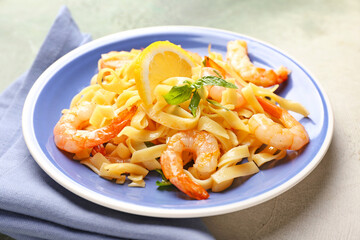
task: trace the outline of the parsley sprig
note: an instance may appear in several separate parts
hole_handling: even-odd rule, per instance
[[[172,184],[164,175],[161,169],[156,169],[157,172],[161,175],[162,179],[162,181],[156,181],[156,185],[160,187],[164,187],[171,186]]]
[[[191,98],[189,108],[191,112],[194,117],[196,116],[196,110],[200,102],[201,98],[198,92],[201,88],[207,85],[218,86],[229,88],[237,89],[236,85],[233,84],[219,77],[213,76],[205,76],[192,83],[188,81],[185,82],[185,85],[172,87],[168,93],[163,96],[168,104],[177,105],[183,103]],[[207,99],[208,102],[212,104],[217,106],[221,105],[215,101]]]

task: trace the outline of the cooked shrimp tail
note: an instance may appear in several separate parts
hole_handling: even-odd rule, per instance
[[[101,128],[92,131],[80,130],[80,126],[85,122],[88,121],[94,108],[94,104],[88,102],[84,102],[78,106],[75,106],[64,114],[54,128],[54,140],[57,147],[71,153],[76,153],[88,148],[92,148],[103,143],[107,142],[119,134],[122,129],[130,122],[132,117],[135,113],[137,108],[136,106],[131,107],[131,109],[120,112],[118,116],[112,120],[110,124]]]
[[[271,102],[260,97],[256,97],[258,101],[264,110],[264,111],[268,113],[274,117],[278,119],[283,123],[285,127],[290,128],[292,127],[300,124],[302,126],[295,118],[288,113],[288,111],[272,103]]]
[[[286,67],[282,66],[277,70],[275,71],[271,69],[267,70],[263,68],[257,67],[251,62],[248,56],[247,45],[246,41],[237,40],[235,41],[229,41],[227,48],[227,61],[230,66],[247,82],[251,82],[259,86],[267,87],[282,83],[288,79],[288,75],[290,72]]]
[[[182,151],[188,151],[193,152],[196,156],[194,167],[202,178],[206,178],[215,172],[220,152],[217,141],[214,136],[203,131],[191,130],[180,132],[170,138],[167,144],[167,149],[162,153],[160,161],[163,172],[166,178],[180,190],[189,196],[199,200],[206,199],[210,196],[205,189],[198,184],[194,182],[184,173],[183,166]]]
[[[103,144],[99,144],[99,145],[93,147],[93,148],[91,152],[92,155],[95,155],[96,153],[100,153],[105,156],[106,154],[106,150]]]
[[[230,75],[226,72],[226,70],[224,69],[213,60],[210,57],[206,56],[204,57],[205,67],[209,67],[213,69],[214,73],[216,72],[214,71],[218,71],[219,75],[220,73],[222,77],[226,77]]]
[[[273,121],[264,114],[255,114],[250,118],[249,123],[249,127],[251,132],[253,132],[256,138],[265,144],[269,145],[281,150],[299,150],[309,142],[309,137],[304,127],[292,116],[284,109],[274,104],[269,101],[259,97],[256,98],[265,111],[273,117],[277,119],[281,122],[283,126]]]
[[[184,173],[182,173],[170,179],[170,182],[174,185],[181,191],[185,193],[189,196],[198,200],[201,200],[209,198],[209,194],[203,187],[196,183],[192,181],[190,177]]]

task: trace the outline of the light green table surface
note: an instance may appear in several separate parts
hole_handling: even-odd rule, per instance
[[[333,141],[327,153],[321,163],[307,178],[290,190],[275,198],[257,206],[230,214],[203,218],[213,235],[218,239],[360,239],[360,80],[358,72],[360,68],[360,1],[352,0],[282,1],[278,0],[268,1],[198,1],[194,0],[172,1],[118,1],[114,0],[102,1],[47,1],[43,0],[29,1],[0,0],[0,92],[4,89],[22,73],[29,68],[61,5],[67,4],[81,30],[92,34],[94,39],[113,33],[134,28],[163,25],[193,25],[211,27],[234,31],[254,37],[270,43],[285,51],[304,65],[315,75],[329,97],[335,114],[335,129]]]

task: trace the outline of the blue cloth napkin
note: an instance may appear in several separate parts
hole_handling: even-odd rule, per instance
[[[213,239],[200,219],[167,219],[138,216],[109,209],[83,199],[70,192],[55,182],[37,165],[27,148],[22,135],[21,124],[21,112],[27,94],[34,82],[46,68],[63,55],[75,48],[91,40],[90,36],[79,31],[67,8],[63,7],[60,11],[37,56],[31,68],[0,95],[0,232],[18,239],[85,239],[89,240],[96,239]]]

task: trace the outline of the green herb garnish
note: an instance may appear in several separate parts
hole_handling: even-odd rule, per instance
[[[156,181],[156,185],[160,187],[162,187],[171,186],[172,184],[164,175],[161,169],[156,169],[157,172],[161,175],[162,179],[161,183],[160,181]]]
[[[206,76],[199,79],[194,83],[191,85],[195,85],[193,86],[198,89],[204,86],[208,85],[217,86],[221,86],[223,87],[237,89],[236,85],[225,80],[221,78],[214,76]]]
[[[190,99],[193,91],[193,89],[190,84],[186,83],[188,84],[181,86],[176,86],[172,87],[170,91],[166,94],[165,93],[164,97],[167,103],[173,105],[177,105]]]
[[[185,82],[186,84],[182,86],[176,86],[172,87],[168,93],[163,96],[167,103],[173,105],[177,105],[191,99],[189,106],[191,112],[194,117],[196,116],[196,110],[199,104],[201,98],[198,92],[202,87],[207,85],[218,86],[229,88],[237,89],[236,85],[233,84],[219,77],[213,76],[206,76],[199,79],[193,83],[188,82],[190,81]],[[215,101],[208,100],[211,104],[225,108],[220,104]],[[216,74],[221,75],[219,73],[215,72]]]
[[[147,141],[143,143],[145,144],[147,148],[154,146],[155,146],[155,144],[149,141]]]
[[[204,60],[202,62],[203,66],[206,67],[206,64],[207,62],[205,57]]]
[[[196,90],[193,94],[193,98],[192,96],[189,106],[189,108],[194,117],[196,116],[196,110],[198,106],[201,99],[200,95],[199,94]]]
[[[224,109],[228,111],[230,110],[228,109],[222,105],[218,102],[214,100],[208,99],[206,99],[209,103],[213,105]]]
[[[222,78],[221,74],[216,70],[213,70],[214,73],[220,78]]]

